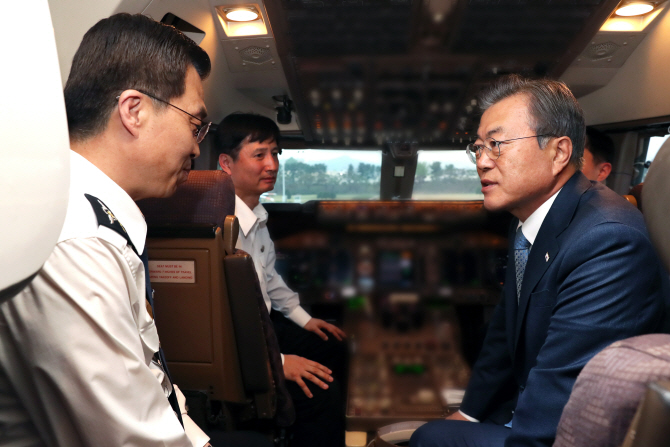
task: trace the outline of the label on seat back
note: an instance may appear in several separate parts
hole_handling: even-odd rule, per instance
[[[180,260],[176,261],[166,260],[149,260],[150,281],[153,283],[195,283],[195,261],[188,261]]]

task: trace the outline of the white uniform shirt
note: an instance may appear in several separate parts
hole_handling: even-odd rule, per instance
[[[298,294],[289,289],[282,278],[275,270],[276,255],[274,245],[270,237],[267,227],[268,213],[260,203],[252,210],[236,195],[236,204],[235,213],[240,225],[240,230],[236,248],[243,250],[251,255],[259,280],[261,290],[269,313],[271,309],[279,311],[302,328],[312,318],[300,305]]]
[[[72,152],[70,196],[65,222],[56,247],[34,280],[18,295],[0,306],[0,435],[9,445],[43,445],[68,447],[91,446],[162,446],[189,447],[193,445],[185,433],[166,397],[170,387],[162,371],[151,362],[159,347],[159,340],[154,323],[146,308],[144,265],[123,236],[109,228],[99,225],[90,202],[83,195],[87,193],[101,199],[123,225],[139,253],[145,249],[146,225],[140,210],[128,194],[101,171],[78,154]],[[201,437],[196,445],[203,446],[209,438],[198,430]],[[189,418],[185,417],[185,426],[198,429]]]

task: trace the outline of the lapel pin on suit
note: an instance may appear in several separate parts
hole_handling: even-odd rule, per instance
[[[548,261],[550,257],[549,258],[549,254],[548,251],[545,255],[545,261],[548,262]]]

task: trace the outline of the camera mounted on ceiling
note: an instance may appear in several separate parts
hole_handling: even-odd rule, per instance
[[[275,102],[279,104],[275,109],[277,112],[277,122],[280,124],[290,124],[292,119],[293,101],[289,99],[288,95],[277,95],[272,97]]]

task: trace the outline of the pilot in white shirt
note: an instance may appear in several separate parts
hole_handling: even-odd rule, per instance
[[[239,220],[240,230],[236,248],[244,250],[252,256],[258,276],[262,293],[269,313],[272,308],[280,312],[286,317],[301,327],[305,326],[312,317],[301,307],[298,294],[289,289],[282,278],[275,270],[276,255],[274,245],[270,237],[267,227],[268,213],[260,203],[252,210],[236,195],[235,214]]]
[[[237,247],[249,253],[253,259],[264,299],[272,320],[281,351],[286,384],[296,408],[296,420],[293,427],[292,447],[310,447],[314,445],[325,447],[341,447],[344,443],[344,429],[343,394],[339,385],[344,375],[345,354],[344,332],[334,325],[318,318],[313,318],[301,307],[298,294],[289,289],[275,269],[275,249],[267,228],[268,213],[259,201],[261,194],[274,188],[278,167],[279,129],[271,119],[259,115],[235,113],[228,116],[219,125],[215,135],[220,167],[232,177],[236,193],[236,215],[240,224]]]
[[[128,194],[94,165],[77,153],[72,152],[70,194],[65,222],[55,249],[35,279],[15,298],[0,306],[0,362],[7,376],[0,376],[0,395],[5,404],[0,412],[0,420],[7,433],[16,429],[24,439],[39,439],[38,434],[57,445],[72,447],[94,445],[132,445],[140,439],[145,446],[204,446],[209,438],[184,414],[185,433],[167,399],[172,387],[161,367],[152,361],[160,346],[155,324],[146,306],[145,275],[143,263],[123,235],[106,226],[99,225],[94,209],[84,193],[101,200],[109,211],[109,219],[120,222],[137,251],[143,253],[147,228],[140,210]]]
[[[184,413],[184,400],[163,369],[158,334],[147,303],[150,297],[145,282],[145,268],[140,257],[145,249],[146,225],[135,201],[145,198],[170,196],[187,179],[193,159],[199,155],[199,145],[208,129],[202,82],[211,69],[208,55],[194,42],[175,29],[141,15],[118,14],[99,22],[87,32],[74,58],[64,93],[72,152],[70,194],[65,222],[55,249],[31,283],[21,293],[0,306],[0,445],[84,447],[96,446],[197,447],[209,445],[209,439]],[[271,445],[252,435],[225,445]]]

